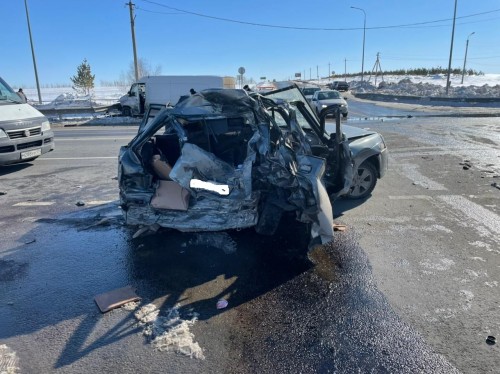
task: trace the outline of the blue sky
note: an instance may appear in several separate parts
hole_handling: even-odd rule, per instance
[[[135,0],[136,8],[135,30],[138,56],[153,66],[160,66],[163,75],[236,75],[240,66],[245,67],[247,78],[288,79],[298,72],[315,78],[318,70],[320,76],[326,76],[329,70],[343,73],[346,58],[348,72],[361,72],[363,25],[363,12],[350,7],[364,8],[366,16],[365,71],[371,71],[379,51],[382,69],[448,66],[454,0],[315,0],[303,1],[255,0],[251,1],[231,0]],[[40,85],[68,83],[85,57],[91,66],[96,82],[117,80],[128,70],[133,59],[129,12],[124,0],[28,0]],[[489,73],[500,73],[500,0],[458,0],[453,60],[452,67],[462,67],[467,37],[471,33],[466,67]],[[13,86],[35,87],[35,80],[24,5],[24,0],[1,0],[2,30],[0,34],[0,75]],[[425,24],[408,27],[385,27],[417,23]],[[264,27],[257,24],[262,24],[283,27]]]

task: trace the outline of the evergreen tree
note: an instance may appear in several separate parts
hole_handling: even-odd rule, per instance
[[[91,75],[91,68],[89,64],[85,58],[82,63],[77,67],[77,74],[70,78],[73,83],[73,89],[77,91],[77,92],[81,92],[87,95],[90,94],[90,90],[94,88],[94,81],[95,75]]]

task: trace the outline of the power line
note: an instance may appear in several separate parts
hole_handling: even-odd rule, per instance
[[[164,4],[149,0],[141,0],[144,2],[148,3],[183,13],[205,18],[228,22],[253,26],[273,28],[298,30],[315,31],[353,31],[363,29],[359,27],[349,28],[326,28],[304,27],[281,25],[264,24],[262,23],[250,22],[227,18],[207,15],[200,13],[185,10],[169,6]],[[444,19],[429,21],[407,24],[383,26],[367,27],[365,29],[375,30],[380,29],[403,28],[415,26],[419,26],[450,21],[453,19],[449,18],[448,19]],[[500,12],[500,8],[492,10],[458,17],[455,19],[461,19],[499,12]]]

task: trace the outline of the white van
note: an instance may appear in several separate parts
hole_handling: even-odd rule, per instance
[[[27,103],[0,77],[0,165],[31,161],[43,154],[54,150],[54,135],[48,120],[43,114]]]

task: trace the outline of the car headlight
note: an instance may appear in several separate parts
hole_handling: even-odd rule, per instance
[[[45,121],[42,123],[41,130],[42,132],[50,130],[51,128],[49,121]]]
[[[0,129],[0,138],[7,138],[7,135],[4,130]]]
[[[321,104],[322,108],[327,108],[328,106],[329,105],[322,104],[322,106]]]

